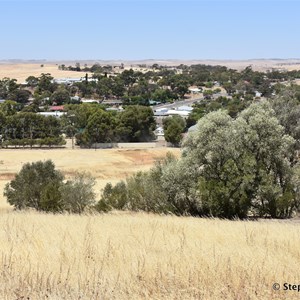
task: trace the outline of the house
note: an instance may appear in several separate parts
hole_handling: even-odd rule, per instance
[[[166,114],[169,115],[178,115],[182,117],[188,117],[188,116],[191,112],[192,111],[188,111],[172,110],[168,110]]]
[[[197,87],[189,87],[188,89],[190,92],[195,94],[198,93],[202,92],[202,89],[200,89]]]
[[[158,127],[157,129],[156,127],[155,134],[157,136],[164,136],[164,129],[162,127]]]

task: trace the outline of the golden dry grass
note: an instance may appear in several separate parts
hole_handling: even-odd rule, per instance
[[[175,156],[180,156],[180,149],[176,148],[155,148],[151,149],[137,149],[133,150],[123,149],[105,149],[101,150],[85,149],[33,149],[18,149],[0,150],[0,208],[10,208],[3,197],[2,192],[5,184],[14,178],[15,174],[19,172],[24,163],[50,159],[55,163],[56,168],[62,171],[68,178],[77,171],[89,171],[96,179],[95,192],[99,194],[104,187],[106,183],[110,182],[115,183],[138,171],[144,171],[150,169],[156,160],[163,158],[167,152],[172,152]]]
[[[241,70],[251,65],[254,70],[261,71],[265,71],[274,68],[289,70],[300,70],[300,59],[274,60],[270,59],[258,60],[252,59],[254,60],[169,60],[155,61],[151,60],[137,61],[124,61],[126,69],[132,68],[137,71],[146,71],[146,69],[142,69],[137,66],[139,64],[146,64],[150,66],[156,63],[163,65],[176,65],[185,64],[189,65],[193,64],[222,65],[234,69]],[[66,66],[75,65],[76,61],[56,62],[51,62],[51,61],[36,63],[27,62],[4,63],[0,61],[0,80],[4,77],[14,78],[18,80],[18,84],[24,82],[27,77],[31,75],[39,77],[41,73],[50,73],[55,78],[66,78],[64,77],[76,78],[84,76],[85,72],[66,71],[58,70],[58,64],[65,64]],[[120,66],[120,61],[100,61],[100,64],[104,65],[109,64]],[[81,61],[81,66],[86,63],[90,66],[96,62],[86,61]],[[121,70],[114,70],[118,73]],[[42,63],[45,67],[40,67]]]
[[[60,215],[44,214],[31,211],[15,213],[2,197],[0,201],[0,247],[1,251],[0,272],[0,299],[28,299],[33,300],[48,299],[52,300],[75,299],[209,299],[298,299],[300,294],[295,291],[272,291],[273,282],[296,284],[300,283],[298,268],[300,261],[300,228],[298,223],[272,221],[254,222],[231,221],[186,217],[162,216],[140,213],[118,213],[87,215]],[[149,169],[156,158],[163,156],[169,149],[127,150],[80,150],[61,149],[57,150],[1,150],[0,169],[0,183],[2,187],[19,170],[24,162],[52,158],[57,167],[68,175],[77,169],[91,171],[97,178],[99,187],[109,181],[117,180],[137,170]],[[171,149],[178,156],[179,150]]]
[[[272,291],[272,285],[275,281],[281,284],[285,282],[298,284],[300,280],[298,269],[300,256],[300,228],[298,224],[273,222],[248,222],[180,217],[122,213],[89,216],[40,214],[32,212],[8,212],[1,213],[0,222],[1,257],[0,299],[299,299],[299,294],[295,291]]]
[[[58,64],[52,63],[44,63],[44,67],[41,67],[41,64],[33,63],[19,63],[15,64],[0,64],[0,79],[7,77],[17,79],[18,83],[23,83],[30,75],[38,77],[43,73],[49,73],[55,78],[79,78],[85,76],[86,73],[82,72],[70,71],[63,71],[58,69]]]

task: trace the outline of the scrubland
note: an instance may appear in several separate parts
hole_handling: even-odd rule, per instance
[[[54,215],[28,211],[16,212],[1,198],[0,203],[0,246],[1,251],[0,272],[0,299],[49,299],[53,300],[72,299],[298,299],[300,294],[296,291],[274,291],[271,286],[278,282],[281,286],[285,283],[300,284],[300,276],[298,269],[300,261],[300,224],[294,221],[233,221],[214,219],[204,219],[189,217],[164,216],[141,213],[113,212],[106,214],[94,214],[76,215],[60,214]],[[76,169],[89,170],[100,180],[99,187],[105,182],[124,178],[127,174],[118,172],[123,169],[129,174],[137,170],[149,168],[158,157],[165,154],[168,149],[130,150],[66,150],[2,150],[0,172],[2,185],[13,177],[21,167],[23,162],[52,158],[58,168],[68,175]]]
[[[156,160],[163,158],[167,152],[172,152],[177,158],[180,154],[180,149],[176,148],[154,148],[150,149],[101,149],[96,150],[90,149],[32,149],[12,149],[6,150],[2,149],[0,152],[0,210],[9,207],[2,195],[4,185],[14,178],[15,174],[19,172],[24,163],[52,159],[57,169],[63,172],[67,179],[77,171],[86,171],[91,173],[95,177],[96,181],[95,192],[99,195],[101,190],[109,181],[114,184],[138,171],[145,171],[150,169]]]

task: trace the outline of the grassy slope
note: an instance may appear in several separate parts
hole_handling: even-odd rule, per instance
[[[300,282],[298,269],[300,254],[300,228],[298,224],[273,222],[249,222],[200,219],[188,217],[157,216],[144,214],[115,214],[90,216],[48,215],[31,212],[22,213],[10,212],[2,212],[0,219],[1,260],[0,299],[13,299],[23,296],[32,299],[81,299],[295,299],[300,295],[294,291],[272,292],[272,284],[285,282],[296,283]]]

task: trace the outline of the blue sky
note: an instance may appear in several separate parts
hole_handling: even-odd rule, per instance
[[[139,0],[134,1],[122,0],[54,0],[50,1],[10,0],[0,0],[0,59],[60,59],[64,60],[89,59],[122,59],[126,60],[145,59],[238,59],[265,58],[300,58],[300,41],[299,37],[300,21],[300,1],[294,0],[212,0],[208,1],[202,0]]]

